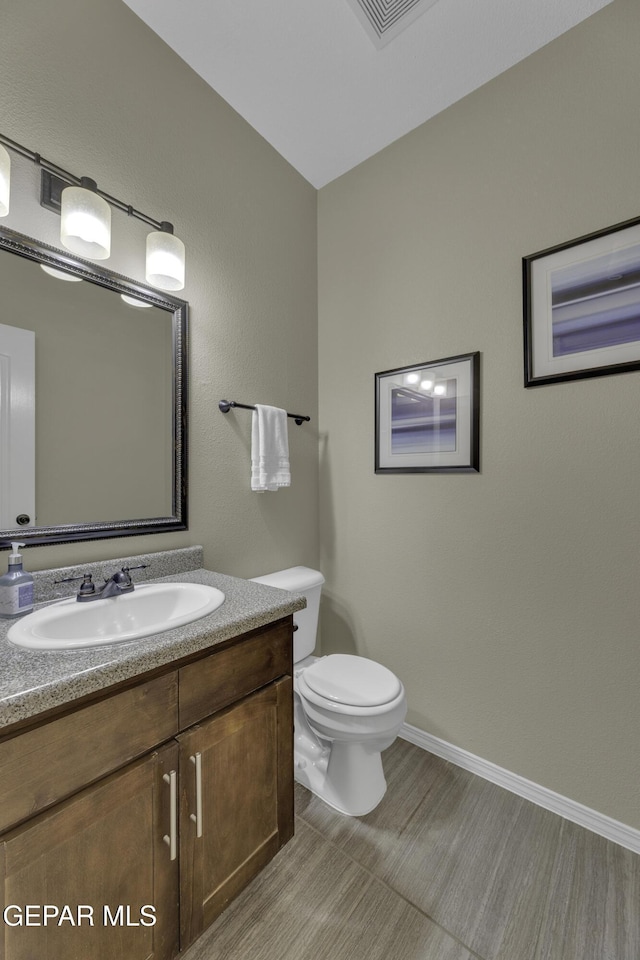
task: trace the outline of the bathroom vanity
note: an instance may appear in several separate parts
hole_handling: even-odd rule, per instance
[[[0,845],[5,907],[10,907],[3,923],[0,957],[11,960],[37,956],[55,960],[71,957],[129,960],[172,957],[192,943],[293,835],[292,613],[305,604],[298,596],[200,569],[165,578],[212,584],[225,592],[226,602],[215,612],[192,624],[151,637],[102,649],[50,653],[14,648],[0,635],[4,696],[0,696]]]

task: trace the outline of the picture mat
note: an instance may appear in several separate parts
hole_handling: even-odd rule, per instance
[[[379,401],[378,464],[379,468],[453,468],[469,466],[469,452],[471,448],[471,376],[472,368],[469,360],[432,365],[426,364],[410,368],[404,368],[379,378]],[[440,374],[437,379],[456,380],[455,394],[456,398],[456,441],[454,450],[442,450],[438,452],[418,454],[411,451],[404,453],[394,453],[392,446],[392,396],[394,390],[407,390],[406,385],[403,381],[405,375],[413,370],[433,371]]]

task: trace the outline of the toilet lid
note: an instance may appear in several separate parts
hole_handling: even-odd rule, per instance
[[[318,695],[335,702],[353,706],[378,706],[389,702],[396,698],[401,691],[400,681],[390,670],[378,663],[362,657],[349,655],[333,654],[319,659],[304,671],[304,679],[309,688]]]

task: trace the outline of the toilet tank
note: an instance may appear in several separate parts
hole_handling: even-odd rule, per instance
[[[295,664],[313,653],[316,643],[320,598],[324,577],[320,572],[304,566],[297,566],[252,579],[255,582],[301,594],[305,596],[308,605],[305,609],[294,613],[293,618],[297,629],[294,633],[293,642],[293,655]]]

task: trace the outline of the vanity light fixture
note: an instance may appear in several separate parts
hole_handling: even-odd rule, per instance
[[[5,217],[9,212],[10,188],[10,155],[4,147],[0,146],[0,216]]]
[[[79,186],[66,186],[61,193],[61,243],[78,256],[99,260],[108,259],[110,255],[111,233],[111,210],[106,200],[98,194],[96,182],[87,177],[82,177]]]
[[[7,215],[9,207],[9,182],[10,160],[6,147],[41,167],[41,206],[61,214],[61,242],[75,254],[93,260],[107,259],[110,254],[110,230],[111,206],[153,227],[147,241],[147,257],[145,273],[147,282],[163,290],[178,291],[185,287],[185,247],[183,242],[173,235],[173,225],[167,221],[159,221],[99,189],[95,181],[87,177],[79,178],[22,145],[0,134],[0,216]]]

